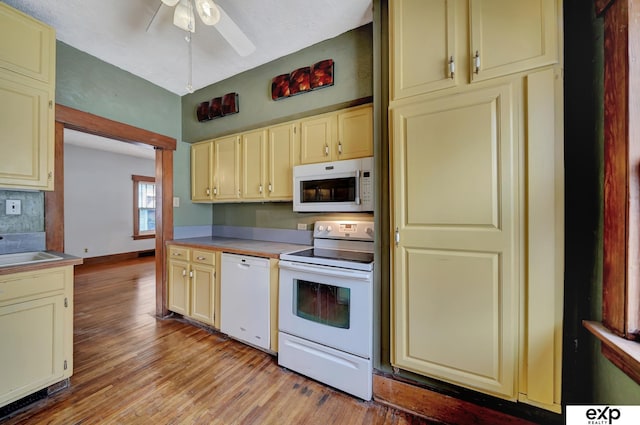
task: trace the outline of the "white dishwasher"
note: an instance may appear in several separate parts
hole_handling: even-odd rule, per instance
[[[223,253],[221,268],[221,304],[220,321],[221,331],[234,338],[268,350],[270,346],[270,306],[269,263],[269,259],[242,255]]]

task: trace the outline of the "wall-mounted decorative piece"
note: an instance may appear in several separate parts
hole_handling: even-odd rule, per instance
[[[295,70],[288,74],[278,75],[272,79],[271,91],[273,100],[277,100],[314,90],[334,85],[334,61],[331,59],[325,59],[309,67],[302,67]]]
[[[197,120],[201,122],[207,121],[224,116],[234,114],[239,112],[239,97],[237,93],[233,92],[223,95],[225,96],[213,98],[209,101],[201,102],[196,109]]]

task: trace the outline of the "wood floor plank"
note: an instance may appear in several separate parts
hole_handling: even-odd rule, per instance
[[[91,264],[77,267],[75,277],[74,304],[74,374],[69,388],[31,406],[27,410],[0,420],[1,425],[68,424],[285,424],[324,425],[333,424],[418,425],[431,423],[375,402],[365,402],[278,366],[275,357],[231,339],[222,334],[195,326],[183,320],[173,319],[158,320],[155,316],[155,269],[153,257],[144,257],[111,264]]]

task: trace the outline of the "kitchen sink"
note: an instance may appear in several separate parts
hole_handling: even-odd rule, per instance
[[[7,254],[0,254],[0,267],[28,264],[59,260],[63,258],[59,256],[54,254],[38,251],[33,252],[27,252]]]

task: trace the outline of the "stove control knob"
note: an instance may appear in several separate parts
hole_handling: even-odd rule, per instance
[[[317,229],[318,232],[323,232],[324,230],[324,226],[320,225],[319,225]]]
[[[371,227],[367,227],[365,230],[365,233],[370,236],[373,236],[373,229]]]
[[[327,232],[331,232],[332,231],[332,227],[331,226],[327,226]]]

